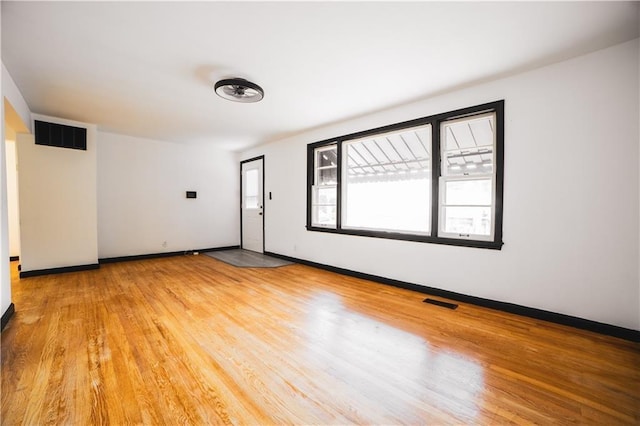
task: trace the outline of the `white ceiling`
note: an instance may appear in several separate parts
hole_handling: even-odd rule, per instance
[[[636,38],[639,34],[639,2],[536,2],[532,3],[432,2],[13,2],[2,0],[2,59],[33,112],[97,124],[101,130],[155,139],[187,143],[208,142],[230,149],[238,150],[320,126],[442,93],[453,89],[545,65]],[[231,102],[215,96],[213,85],[218,79],[231,76],[244,77],[264,87],[265,99],[256,105]]]

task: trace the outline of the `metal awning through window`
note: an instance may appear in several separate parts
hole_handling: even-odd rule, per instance
[[[463,175],[478,171],[488,173],[492,172],[495,134],[495,113],[489,113],[470,118],[466,118],[444,123],[441,132],[444,139],[443,166],[450,175]]]
[[[346,155],[348,177],[356,179],[392,180],[431,174],[432,163],[431,146],[431,124],[344,142],[342,155]],[[494,114],[490,113],[475,117],[451,121],[442,124],[441,133],[444,140],[442,156],[444,160],[442,166],[447,169],[449,174],[466,174],[468,170],[479,169],[490,172],[493,164],[494,127]]]
[[[405,176],[412,176],[429,172],[431,168],[431,126],[427,125],[406,130],[383,134],[351,141],[346,141],[343,147],[344,153],[347,157],[347,165],[349,178],[373,178],[400,179]]]

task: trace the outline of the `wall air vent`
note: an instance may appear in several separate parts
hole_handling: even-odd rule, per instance
[[[41,145],[82,150],[86,150],[87,129],[83,128],[35,120],[35,144]]]

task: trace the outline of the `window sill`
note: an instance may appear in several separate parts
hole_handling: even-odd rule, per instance
[[[488,249],[497,250],[501,250],[504,243],[501,241],[483,241],[463,239],[447,238],[408,234],[402,233],[373,231],[363,230],[329,228],[307,225],[306,230],[314,232],[321,232],[346,235],[369,237],[395,240],[399,240],[426,243],[465,247]]]

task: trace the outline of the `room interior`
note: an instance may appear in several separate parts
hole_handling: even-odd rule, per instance
[[[640,8],[637,2],[544,3],[318,2],[74,3],[68,2],[1,2],[3,131],[0,153],[0,253],[3,379],[2,414],[13,422],[56,418],[69,421],[170,423],[185,415],[190,423],[480,423],[531,422],[632,423],[640,421],[640,265]],[[422,126],[450,112],[486,105],[504,105],[499,240],[478,244],[439,239],[437,226],[428,237],[362,232],[340,225],[323,230],[313,212],[314,147],[338,142],[344,168],[337,180],[346,189],[348,173],[374,183],[387,178],[373,175],[397,154],[402,159],[387,170],[397,180],[421,160],[418,142],[405,141],[406,153],[390,142],[367,154],[365,137],[414,120]],[[87,149],[63,149],[38,143],[36,121],[83,129]],[[291,264],[269,268],[237,268],[203,253],[247,248]],[[43,363],[47,342],[57,334],[85,349],[77,366],[61,355]],[[89,382],[103,383],[86,396],[69,398],[66,409],[51,388],[78,389]],[[120,386],[130,400],[143,393],[147,403],[128,407],[108,392]],[[167,408],[150,388],[174,381],[174,389],[199,388],[192,394],[162,389]],[[136,360],[135,373],[120,371],[110,356]],[[59,385],[53,372],[77,368],[78,376]],[[38,370],[51,374],[44,385],[36,380]],[[247,237],[252,231],[260,234],[254,247]],[[258,176],[256,187],[248,186],[249,176]],[[334,205],[348,205],[344,193]],[[146,310],[137,311],[134,294]],[[82,321],[92,328],[73,330]],[[92,411],[96,400],[107,404]],[[324,386],[336,388],[334,399]]]

